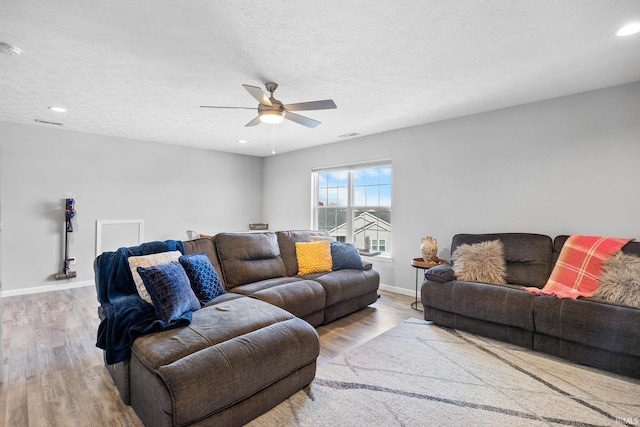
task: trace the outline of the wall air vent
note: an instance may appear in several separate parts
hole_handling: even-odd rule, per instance
[[[61,126],[63,125],[62,123],[47,121],[38,119],[34,119],[35,122],[45,124],[52,125]]]

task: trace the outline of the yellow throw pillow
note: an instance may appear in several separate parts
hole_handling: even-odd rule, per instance
[[[332,271],[332,259],[329,241],[319,241],[315,242],[295,242],[298,267],[298,274],[302,275],[307,274]]]

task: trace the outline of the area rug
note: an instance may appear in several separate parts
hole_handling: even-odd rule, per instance
[[[543,426],[555,425],[588,426],[640,425],[640,381],[575,364],[516,346],[441,327],[416,319],[411,319],[358,347],[319,366],[316,377],[311,385],[252,422],[251,426]]]

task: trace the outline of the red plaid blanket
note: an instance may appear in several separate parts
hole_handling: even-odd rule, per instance
[[[598,287],[598,278],[601,273],[604,262],[629,242],[636,239],[611,238],[596,236],[585,236],[573,235],[568,238],[563,247],[549,279],[543,288],[528,287],[522,289],[538,294],[552,295],[562,298],[568,298],[591,297]]]

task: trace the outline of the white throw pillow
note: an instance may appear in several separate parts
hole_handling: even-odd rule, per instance
[[[140,275],[137,271],[137,267],[149,267],[161,264],[166,264],[172,262],[179,262],[179,257],[183,254],[179,251],[172,251],[168,252],[165,252],[141,256],[133,256],[128,258],[129,264],[134,282],[136,286],[139,296],[145,301],[153,305],[151,298],[146,288]]]

